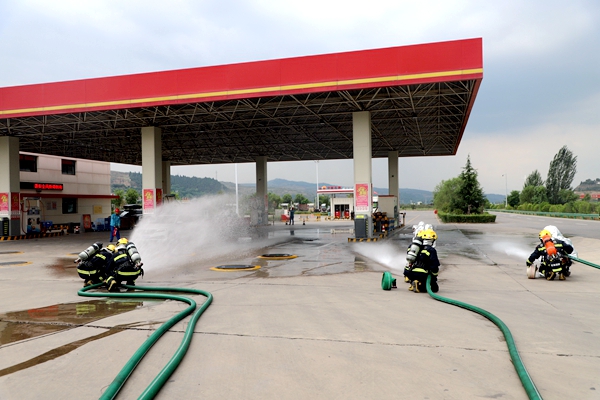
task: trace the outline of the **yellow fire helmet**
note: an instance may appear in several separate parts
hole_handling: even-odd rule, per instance
[[[115,252],[116,248],[114,245],[111,244],[107,246],[107,249],[112,252]]]
[[[128,242],[128,240],[126,238],[122,238],[118,240],[117,243],[118,245],[125,244],[125,246]]]
[[[423,232],[421,236],[424,240],[437,240],[437,235],[435,231],[432,230],[434,229],[428,229],[424,231]]]
[[[551,236],[553,235],[548,230],[544,229],[539,232],[539,238],[541,239],[546,236],[552,237]]]

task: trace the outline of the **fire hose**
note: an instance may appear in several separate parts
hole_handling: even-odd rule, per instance
[[[431,297],[437,300],[475,312],[485,317],[495,324],[502,332],[505,338],[513,365],[530,400],[531,399],[542,399],[541,394],[540,394],[522,362],[511,333],[507,326],[498,318],[485,310],[463,302],[443,297],[432,292],[430,284],[431,278],[429,274],[426,284],[427,291]]]
[[[208,308],[212,301],[213,297],[211,293],[197,289],[162,287],[146,287],[122,285],[126,288],[144,292],[113,293],[109,292],[87,292],[104,284],[98,283],[83,288],[78,291],[78,295],[88,297],[104,297],[160,299],[181,301],[190,304],[187,308],[168,320],[147,339],[128,361],[100,398],[100,400],[114,399],[140,361],[161,336],[182,319],[194,312],[188,325],[181,343],[178,349],[169,361],[140,396],[139,399],[153,399],[175,370],[186,353],[192,338],[195,326],[202,313]],[[150,293],[146,291],[180,292],[204,295],[208,299],[196,310],[196,302],[191,298],[170,294]]]
[[[586,265],[591,266],[595,268],[600,269],[600,265],[595,264],[590,262],[576,257],[571,255],[568,255],[569,258],[577,262],[579,262]]]

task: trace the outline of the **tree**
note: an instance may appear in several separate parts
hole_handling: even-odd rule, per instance
[[[137,204],[139,198],[141,197],[138,191],[132,188],[129,188],[125,194],[125,198],[126,204]]]
[[[559,194],[560,204],[564,204],[572,202],[574,202],[580,199],[580,198],[574,191],[566,189],[560,189]]]
[[[470,160],[470,156],[467,157],[467,162],[460,175],[460,179],[461,181],[458,190],[451,206],[453,210],[461,211],[466,214],[477,213],[483,212],[483,208],[486,200],[482,189],[477,178],[477,172],[472,166]]]
[[[451,211],[450,207],[452,202],[452,200],[460,185],[460,177],[456,177],[448,180],[442,181],[438,184],[434,190],[433,195],[433,203],[435,208],[446,213]]]
[[[525,203],[534,204],[539,204],[543,202],[547,202],[548,201],[546,193],[546,188],[542,185],[538,186],[528,186],[524,188],[521,192],[520,197],[520,204],[527,204]]]
[[[303,194],[299,193],[298,195],[297,193],[294,199],[294,202],[300,204],[308,204],[309,202],[309,201]]]
[[[576,171],[577,157],[565,146],[563,146],[554,157],[550,165],[546,182],[546,186],[548,199],[551,204],[561,204],[560,191],[563,190],[572,190],[571,184],[572,184]]]
[[[275,209],[279,208],[279,205],[282,201],[280,196],[271,192],[269,192],[268,195],[268,205],[269,209]]]
[[[527,177],[524,183],[523,188],[527,187],[528,186],[540,186],[544,185],[544,182],[538,170],[535,170]]]
[[[319,207],[322,204],[326,204],[326,206],[329,206],[330,202],[330,199],[328,195],[319,195]]]
[[[514,208],[518,206],[520,202],[520,192],[516,190],[513,190],[508,196],[507,201],[509,206]]]
[[[112,198],[111,203],[113,206],[113,208],[117,208],[121,207],[124,199],[125,198],[124,191],[123,189],[117,189],[114,191],[114,195],[119,196],[115,199],[113,199]]]
[[[289,194],[284,194],[282,197],[281,202],[283,203],[287,203],[288,205],[292,203],[292,196]]]

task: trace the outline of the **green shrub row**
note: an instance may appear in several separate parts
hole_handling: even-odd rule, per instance
[[[536,204],[527,203],[514,207],[508,206],[506,208],[504,204],[491,206],[490,208],[497,209],[501,209],[525,211],[554,212],[552,213],[569,213],[592,214],[596,214],[600,213],[600,202],[596,203],[592,203],[583,201],[576,201],[563,204],[556,204],[552,205],[547,202]]]
[[[455,214],[440,212],[438,214],[443,223],[493,223],[496,219],[496,215],[491,214],[487,213],[481,214]]]

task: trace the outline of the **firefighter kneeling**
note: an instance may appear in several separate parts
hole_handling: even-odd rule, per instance
[[[126,284],[132,286],[136,284],[134,282],[140,275],[143,276],[141,257],[134,244],[125,238],[118,239],[116,250],[112,262],[109,275],[105,282],[110,292],[119,292],[119,286],[126,282]]]
[[[77,270],[79,275],[84,281],[84,287],[94,284],[103,282],[107,274],[107,269],[112,261],[113,253],[115,250],[115,245],[109,245],[103,248],[102,243],[98,242],[93,244],[78,255],[80,256],[73,262],[78,263]]]
[[[405,276],[410,283],[409,290],[417,293],[426,291],[426,282],[428,275],[431,275],[431,289],[434,293],[438,293],[439,287],[437,281],[440,263],[435,249],[433,245],[438,236],[433,229],[427,229],[421,232],[420,237],[423,243],[423,245],[416,256],[415,260],[409,268],[405,272]]]
[[[535,278],[538,272],[544,276],[548,280],[554,280],[557,275],[559,280],[563,280],[570,275],[570,266],[572,263],[568,255],[574,251],[573,246],[568,243],[557,238],[553,238],[551,232],[546,228],[539,232],[539,237],[541,244],[536,247],[526,262],[528,270],[528,277]],[[541,261],[538,271],[533,262],[541,256]]]

